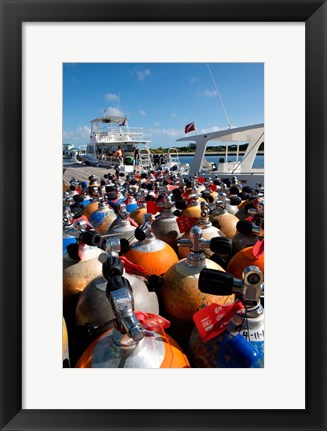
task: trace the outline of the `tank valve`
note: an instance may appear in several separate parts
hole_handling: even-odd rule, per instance
[[[177,241],[177,247],[186,247],[191,248],[191,252],[188,254],[186,262],[188,266],[193,267],[200,267],[205,265],[206,258],[204,254],[204,250],[210,248],[210,244],[211,240],[207,240],[202,238],[202,229],[198,226],[193,226],[190,231],[190,239],[181,239]]]
[[[116,318],[115,327],[115,332],[113,335],[113,341],[119,346],[124,346],[128,347],[124,341],[124,336],[126,335],[133,340],[135,344],[139,343],[145,336],[145,330],[136,317],[134,313],[132,290],[131,286],[128,280],[121,276],[113,276],[108,282],[106,290],[106,295],[111,303]]]
[[[202,269],[200,273],[198,286],[200,291],[206,293],[216,295],[229,295],[233,293],[239,295],[248,311],[252,310],[255,315],[260,315],[263,311],[260,302],[260,298],[262,297],[264,290],[263,275],[260,269],[256,266],[248,266],[243,270],[242,279],[235,278],[233,275],[220,271],[206,268]],[[255,317],[252,314],[251,317]]]

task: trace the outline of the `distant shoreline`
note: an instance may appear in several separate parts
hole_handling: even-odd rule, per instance
[[[206,152],[205,155],[207,156],[214,155],[212,156],[219,155],[223,156],[227,153],[223,152]],[[195,155],[195,152],[178,152],[178,155],[181,156],[191,156]],[[237,153],[238,152],[228,152],[228,155],[236,155]],[[257,152],[257,155],[264,155],[264,152]],[[237,154],[242,155],[246,154],[243,152],[240,152]],[[168,154],[166,152],[162,154]],[[159,154],[158,152],[157,154]]]

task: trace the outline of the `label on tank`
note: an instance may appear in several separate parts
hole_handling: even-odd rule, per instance
[[[239,334],[243,336],[248,340],[252,342],[263,342],[264,340],[264,329],[252,329],[246,330],[248,329],[243,329],[240,331],[234,332],[233,335],[235,335]]]

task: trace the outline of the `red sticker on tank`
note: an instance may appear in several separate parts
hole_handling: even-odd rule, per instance
[[[85,250],[85,243],[81,242],[80,241],[78,248],[78,257],[81,259],[79,260],[84,260]]]
[[[191,218],[186,216],[181,216],[176,218],[176,221],[178,225],[180,232],[183,233],[188,232],[191,228],[198,220],[199,219],[195,217]]]
[[[152,201],[147,201],[147,212],[153,214],[153,215],[157,214],[158,210],[159,210],[157,205],[156,202]]]
[[[133,312],[141,324],[145,329],[157,331],[169,328],[170,326],[170,322],[166,319],[159,315],[138,311]]]
[[[244,307],[242,303],[238,301],[231,304],[227,305],[212,304],[201,310],[197,312],[193,315],[193,319],[198,330],[200,336],[203,341],[206,342],[215,337],[221,334],[226,328],[226,327],[238,311],[242,310]]]
[[[130,217],[128,217],[128,219],[131,224],[132,225],[136,227],[138,227],[139,226],[137,222],[133,219]]]
[[[258,259],[263,255],[264,251],[264,239],[260,240],[258,240],[253,247],[253,254],[256,259]]]

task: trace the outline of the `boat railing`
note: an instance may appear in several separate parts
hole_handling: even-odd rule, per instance
[[[142,168],[147,169],[153,169],[153,165],[152,163],[150,150],[146,148],[139,150],[139,167],[142,171]]]
[[[135,128],[117,127],[119,128],[113,127],[109,127],[105,128],[97,129],[91,131],[91,136],[96,134],[99,135],[143,135],[143,128]]]
[[[179,156],[178,154],[178,150],[175,148],[169,148],[168,153],[169,158],[169,162],[173,163],[177,163],[180,164]]]

